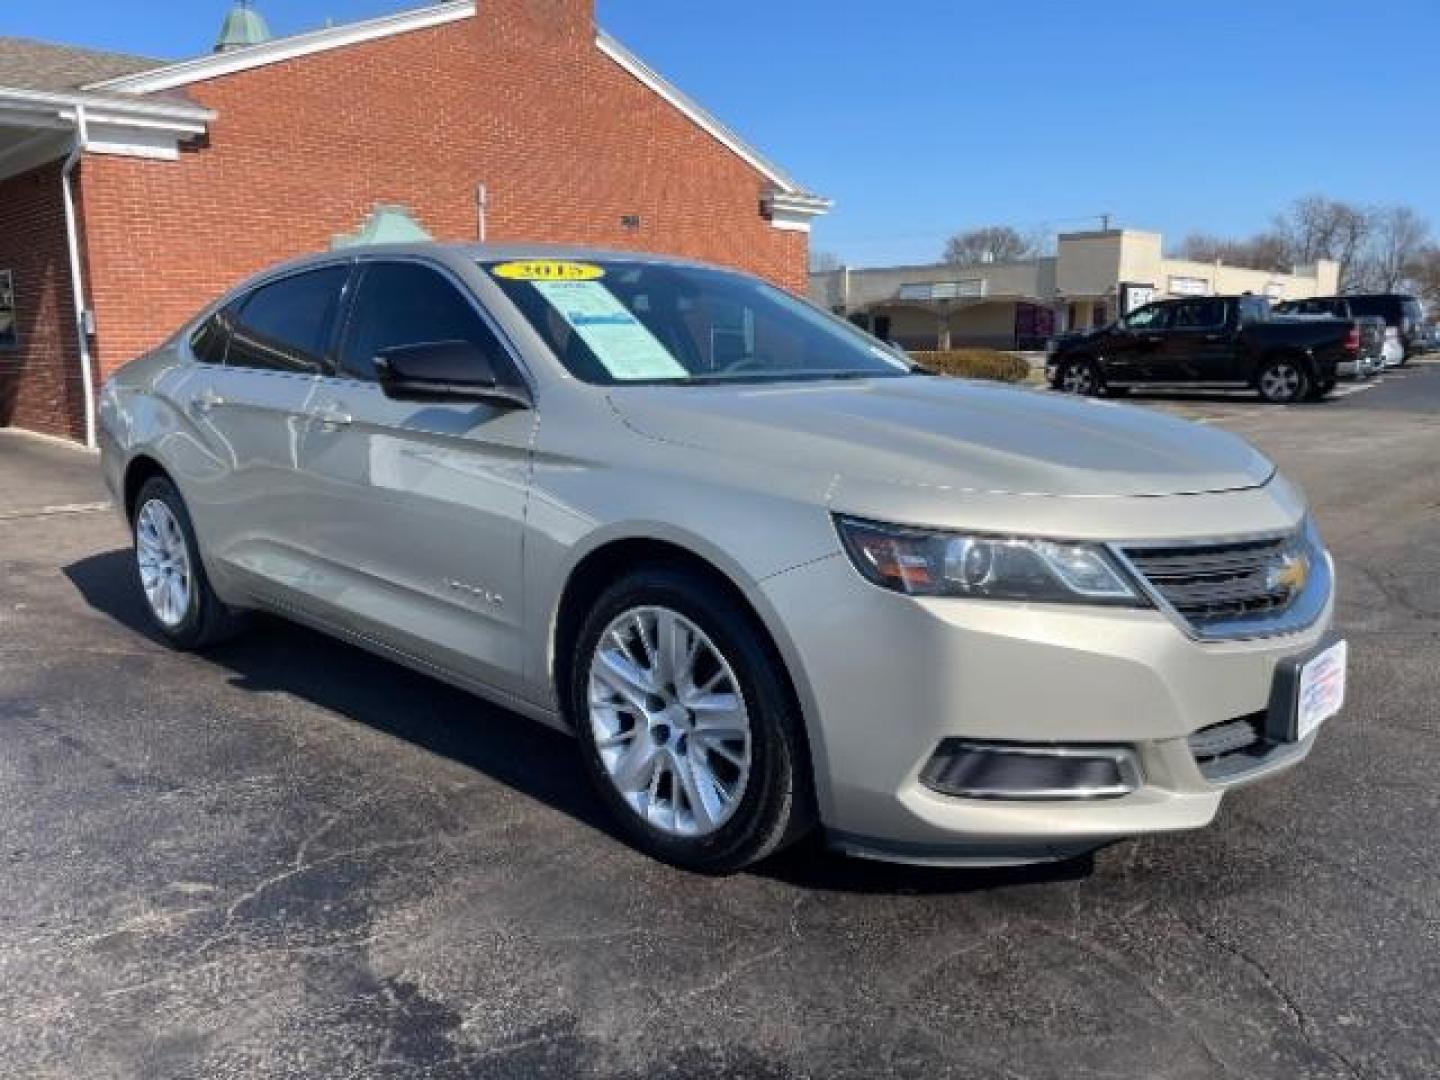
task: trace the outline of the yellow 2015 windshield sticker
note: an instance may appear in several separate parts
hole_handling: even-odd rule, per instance
[[[491,272],[502,279],[525,281],[584,281],[602,278],[606,272],[602,267],[594,264],[559,260],[526,260],[503,263],[493,267]]]

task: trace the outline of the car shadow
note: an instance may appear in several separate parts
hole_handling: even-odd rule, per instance
[[[482,773],[522,795],[539,800],[621,843],[625,842],[592,790],[570,736],[340,640],[278,618],[256,615],[256,625],[239,638],[205,651],[204,659],[230,672],[232,686],[259,693],[281,691]],[[902,866],[839,855],[816,836],[752,867],[750,873],[805,888],[852,893],[960,893],[1088,876],[1094,862],[1088,857],[1057,863],[1006,869],[974,869]],[[158,644],[164,641],[151,625],[133,571],[128,548],[84,558],[63,568],[63,572],[92,609]]]
[[[1132,390],[1128,393],[1107,396],[1106,400],[1122,403],[1127,402],[1141,403],[1149,401],[1162,401],[1182,404],[1186,403],[1201,404],[1247,404],[1257,406],[1264,406],[1272,404],[1262,400],[1256,393],[1244,391],[1160,390]],[[1338,400],[1331,395],[1319,400],[1307,400],[1276,407],[1290,408],[1323,406],[1333,404]]]

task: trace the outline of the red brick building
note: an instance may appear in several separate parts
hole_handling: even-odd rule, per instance
[[[596,26],[591,0],[459,0],[168,64],[0,37],[0,423],[86,439],[88,394],[115,368],[166,337],[201,305],[239,279],[282,258],[321,249],[362,228],[379,207],[400,207],[436,240],[559,241],[685,254],[754,271],[797,291],[806,289],[808,223],[828,207]]]

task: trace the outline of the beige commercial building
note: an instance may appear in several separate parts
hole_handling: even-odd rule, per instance
[[[968,346],[1038,349],[1052,333],[1104,324],[1150,300],[1175,296],[1254,293],[1276,300],[1333,294],[1338,288],[1338,265],[1326,260],[1285,273],[1164,257],[1161,234],[1129,229],[1060,234],[1055,255],[1012,262],[992,262],[969,265],[941,264],[861,269],[844,267],[810,275],[810,296],[815,302],[908,349],[923,350]]]

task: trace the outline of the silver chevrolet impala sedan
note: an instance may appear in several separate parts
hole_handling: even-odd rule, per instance
[[[1297,764],[1344,701],[1346,645],[1332,637],[1333,567],[1299,491],[1242,439],[1143,410],[936,376],[842,320],[744,274],[670,258],[577,249],[418,245],[347,250],[278,266],[237,288],[107,382],[101,400],[103,470],[133,533],[136,571],[156,630],[178,648],[204,649],[243,627],[248,611],[265,610],[314,626],[572,733],[601,798],[638,848],[683,867],[718,873],[747,865],[815,829],[842,851],[915,863],[991,865],[1067,858],[1122,837],[1207,825],[1227,790]]]

